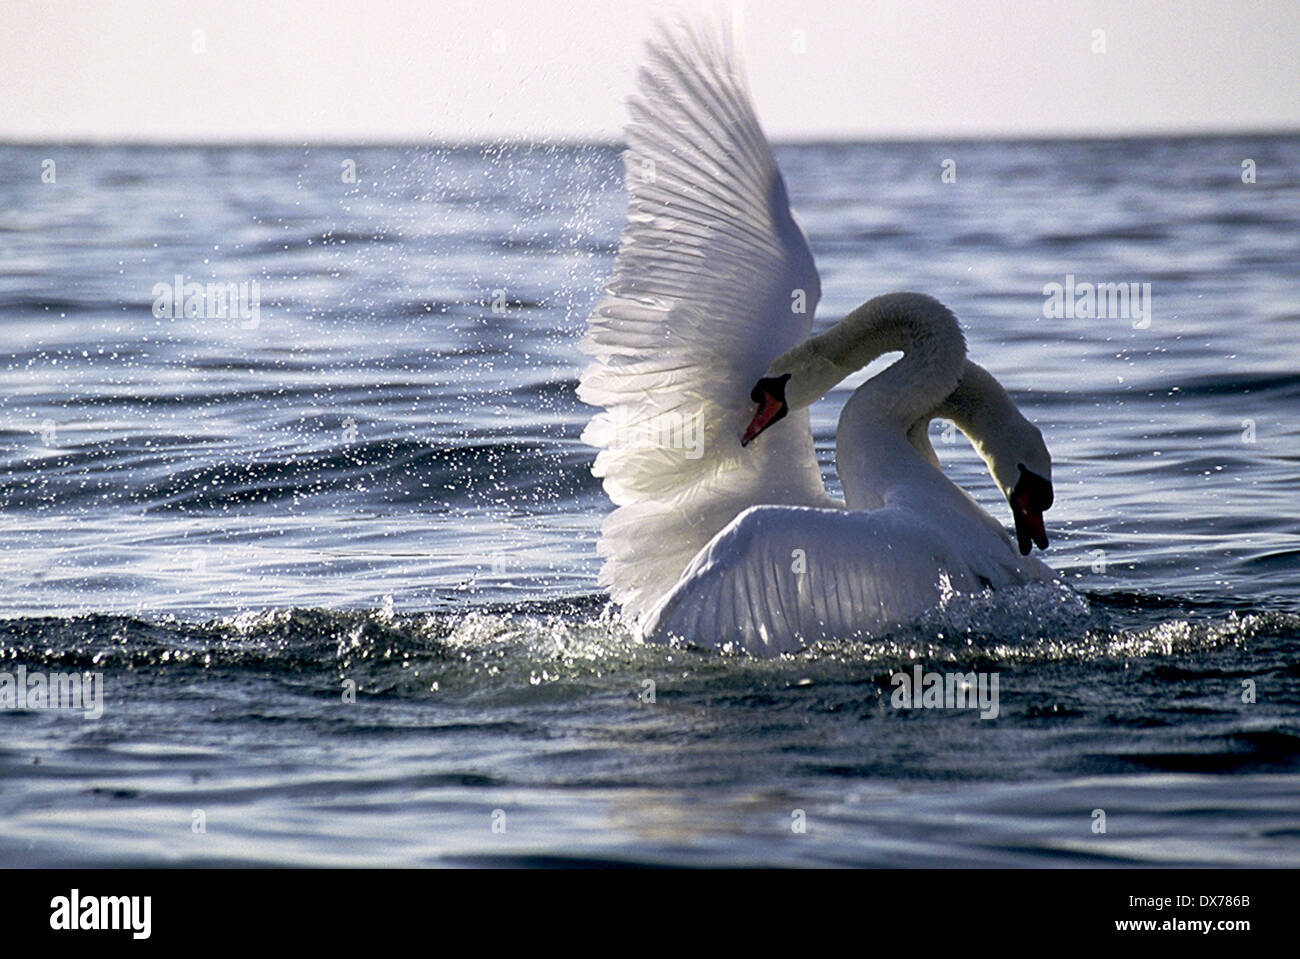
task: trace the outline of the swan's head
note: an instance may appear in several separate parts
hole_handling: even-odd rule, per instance
[[[981,451],[985,456],[995,480],[1011,506],[1019,550],[1022,555],[1029,555],[1033,545],[1046,550],[1048,543],[1043,514],[1053,505],[1054,494],[1051,479],[1051,457],[1038,428],[1018,414],[1009,422],[1004,422],[1000,431],[986,440]]]
[[[990,373],[968,359],[957,388],[930,416],[951,419],[972,442],[1012,509],[1019,551],[1027,556],[1035,543],[1041,550],[1049,546],[1042,514],[1052,506],[1051,457],[1040,430],[1022,414],[1009,395]]]
[[[750,391],[750,399],[757,407],[742,437],[742,445],[746,446],[764,431],[782,419],[792,410],[800,410],[808,407],[856,369],[841,353],[828,350],[826,342],[829,334],[813,338],[777,357]]]
[[[750,398],[758,406],[743,436],[741,445],[746,445],[790,412],[805,409],[843,380],[887,352],[906,351],[921,338],[938,345],[948,356],[966,351],[959,324],[951,312],[938,301],[923,294],[901,292],[877,296],[850,313],[831,328],[778,356],[752,389]]]

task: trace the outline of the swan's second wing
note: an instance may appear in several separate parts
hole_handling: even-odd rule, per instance
[[[653,642],[684,640],[701,646],[740,649],[759,656],[792,652],[819,640],[842,640],[877,636],[913,620],[940,602],[946,590],[970,593],[988,586],[1000,587],[1020,584],[1052,575],[1042,563],[1026,563],[1001,529],[985,529],[979,522],[920,507],[858,511],[760,506],[741,513],[692,561],[683,578],[646,620],[646,637]]]
[[[697,551],[744,508],[759,503],[828,504],[814,450],[806,411],[792,414],[765,432],[762,442],[743,450],[738,440],[754,408],[748,394],[774,357],[807,338],[821,286],[805,236],[791,215],[783,181],[756,117],[739,67],[725,42],[681,26],[665,30],[651,45],[630,110],[625,159],[629,209],[611,282],[592,316],[581,348],[595,359],[580,379],[579,398],[606,411],[594,417],[582,438],[600,449],[594,469],[617,508],[603,526],[599,550],[606,560],[599,579],[629,616],[639,619],[670,589]]]

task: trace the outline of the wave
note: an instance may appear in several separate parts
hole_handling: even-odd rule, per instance
[[[0,662],[55,669],[203,669],[340,677],[360,669],[374,693],[403,693],[446,681],[463,690],[599,680],[667,669],[732,686],[783,680],[839,681],[851,676],[884,680],[895,670],[918,662],[950,667],[1010,667],[1192,656],[1221,648],[1294,641],[1300,634],[1300,614],[1276,611],[1170,618],[1139,627],[1117,627],[1109,621],[1120,604],[1112,597],[1109,610],[1061,584],[1033,584],[1020,588],[949,597],[915,624],[874,639],[819,644],[770,661],[686,645],[664,647],[643,645],[601,595],[399,614],[389,605],[373,611],[296,608],[250,611],[203,621],[96,613],[67,617],[19,617],[0,620]],[[1183,660],[1178,669],[1197,671]]]
[[[211,511],[237,506],[261,505],[325,494],[349,495],[364,486],[375,503],[438,505],[466,502],[512,502],[526,495],[532,503],[561,502],[599,494],[599,482],[589,473],[590,453],[522,439],[483,437],[457,443],[412,440],[393,437],[331,442],[342,433],[336,432],[312,446],[282,444],[280,448],[198,457],[179,467],[173,456],[177,447],[211,447],[219,442],[213,438],[177,436],[139,437],[55,452],[43,459],[12,465],[0,481],[0,507],[11,510],[46,508],[54,502],[65,508],[80,503],[119,503],[165,511]],[[124,482],[121,472],[129,467],[129,479]]]

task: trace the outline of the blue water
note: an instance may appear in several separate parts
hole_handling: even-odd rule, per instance
[[[296,148],[0,147],[0,670],[102,671],[103,718],[49,710],[0,710],[0,865],[581,863],[945,865],[1300,865],[1300,137],[1224,139],[785,146],[777,154],[823,275],[819,329],[877,293],[907,288],[937,295],[964,321],[972,357],[999,377],[1047,437],[1055,462],[1048,559],[1067,586],[954,601],[912,629],[772,661],[636,645],[595,589],[597,527],[609,508],[578,437],[590,411],[576,401],[579,335],[612,262],[625,206],[614,147]],[[913,666],[999,672],[1002,715],[891,708],[890,674]],[[1077,280],[1151,284],[1151,322],[1045,317],[1043,286]],[[259,282],[258,319],[155,317],[153,288],[179,274],[189,281]],[[935,446],[951,475],[1006,524],[1011,519],[976,455],[934,426]],[[833,422],[858,376],[814,408],[814,429],[832,492]],[[946,158],[956,160],[957,182],[940,182]]]

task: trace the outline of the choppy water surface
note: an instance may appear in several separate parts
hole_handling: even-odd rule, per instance
[[[578,436],[590,411],[576,402],[577,338],[611,263],[624,210],[617,150],[593,147],[430,149],[0,147],[0,670],[102,671],[106,698],[101,719],[44,710],[0,710],[0,864],[389,864],[578,863],[943,865],[1300,864],[1300,137],[1198,140],[801,146],[777,151],[823,275],[822,325],[881,291],[912,288],[939,296],[964,320],[973,356],[1006,384],[1046,436],[1055,458],[1050,560],[1068,585],[953,601],[902,633],[771,661],[635,644],[594,589],[596,531],[607,507]],[[891,708],[890,674],[914,666],[998,673],[1001,714]],[[1151,284],[1151,322],[1045,317],[1043,287],[1066,279]],[[259,283],[257,320],[155,317],[155,286],[185,280]],[[1010,518],[973,451],[935,430],[936,447],[952,475],[1005,522]],[[832,489],[833,421],[858,377],[814,408],[814,425]],[[940,181],[945,158],[957,161],[957,183]],[[1245,158],[1255,160],[1258,183],[1240,181]],[[56,182],[42,183],[42,160],[55,160]]]

